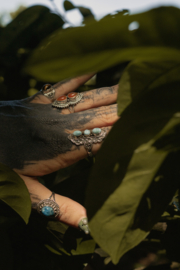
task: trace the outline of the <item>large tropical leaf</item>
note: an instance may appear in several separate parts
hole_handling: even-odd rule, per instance
[[[107,17],[97,22],[93,22],[83,27],[73,28],[55,32],[40,44],[39,48],[33,52],[26,65],[24,71],[40,79],[52,81],[57,81],[69,77],[75,76],[84,73],[95,71],[99,71],[123,61],[129,61],[137,58],[141,59],[150,60],[166,59],[170,60],[180,59],[180,39],[179,35],[180,19],[180,10],[173,7],[161,7],[144,13],[128,16],[122,16],[122,12],[113,17]],[[139,29],[132,31],[128,30],[128,26],[135,21],[139,23]]]
[[[0,47],[0,53],[8,53],[12,54],[16,52],[16,55],[13,56],[16,57],[21,53],[27,53],[26,50],[34,48],[40,41],[53,31],[61,27],[65,22],[58,16],[50,12],[50,11],[46,6],[37,5],[26,9],[22,12],[11,22],[1,31],[0,36],[1,40]],[[18,52],[19,48],[21,51]],[[43,30],[46,29],[46,31]]]
[[[134,60],[128,65],[124,71],[119,84],[118,97],[118,111],[120,116],[123,111],[129,104],[143,95],[147,92],[152,90],[153,88],[168,82],[173,82],[178,80],[179,78],[180,67],[180,63],[179,59],[171,61],[155,61],[151,60],[147,61]]]
[[[1,80],[0,85],[0,99],[5,100],[19,99],[27,97],[27,90],[35,86],[38,90],[47,80],[39,83],[26,74],[22,74],[21,69],[31,52],[43,39],[49,35],[54,31],[61,28],[64,22],[58,15],[51,13],[47,7],[41,6],[33,6],[26,9],[17,16],[16,18],[0,31],[0,76]],[[32,87],[32,82],[34,82]]]
[[[28,221],[31,211],[31,202],[28,190],[24,182],[13,170],[2,164],[0,164],[0,200],[1,200],[11,207],[14,211],[18,213],[25,222],[28,223]]]
[[[179,137],[180,117],[176,113],[180,111],[180,94],[179,90],[180,84],[177,77],[175,82],[154,87],[151,91],[145,91],[139,98],[135,98],[131,104],[123,111],[121,118],[114,126],[103,146],[97,156],[95,165],[93,168],[87,193],[87,198],[86,205],[90,222],[89,223],[91,233],[97,243],[111,256],[114,263],[117,263],[123,254],[143,240],[146,236],[148,232],[158,220],[178,187],[179,178],[173,176],[173,171],[171,181],[165,177],[155,177],[160,167],[166,158],[172,151],[176,151],[180,149]],[[156,184],[152,184],[155,180],[159,180]],[[145,204],[145,210],[141,207]],[[171,171],[171,165],[168,169]]]

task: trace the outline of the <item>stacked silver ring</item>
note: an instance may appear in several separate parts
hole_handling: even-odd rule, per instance
[[[42,94],[48,98],[52,101],[55,101],[52,103],[52,107],[54,107],[60,109],[68,108],[70,112],[74,112],[74,106],[78,104],[81,100],[83,96],[83,93],[71,92],[70,93],[66,95],[62,95],[55,100],[55,90],[52,86],[51,84],[45,84],[42,88],[41,90]]]
[[[58,108],[62,109],[67,108],[71,111],[74,112],[74,106],[78,104],[81,100],[83,96],[83,93],[72,92],[66,95],[63,95],[56,99],[52,104],[52,106]]]

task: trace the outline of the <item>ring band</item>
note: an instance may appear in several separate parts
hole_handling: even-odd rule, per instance
[[[92,131],[88,130],[88,129],[83,132],[82,132],[78,130],[74,131],[73,134],[68,135],[68,139],[73,143],[78,146],[83,144],[87,152],[88,156],[93,157],[92,150],[93,143],[100,143],[105,138],[106,134],[107,133],[105,128],[99,129],[101,128],[94,128]]]
[[[55,90],[52,86],[51,84],[47,84],[43,85],[43,86],[41,90],[43,95],[50,99],[50,100],[54,100],[55,98]]]
[[[53,191],[51,195],[48,199],[45,199],[41,201],[37,204],[37,209],[38,213],[48,217],[52,217],[57,218],[60,214],[60,210],[59,206],[55,201],[55,194]]]
[[[57,108],[60,109],[69,108],[70,113],[71,112],[74,112],[74,106],[78,104],[82,99],[83,95],[83,93],[80,93],[73,92],[69,93],[66,97],[66,95],[63,95],[56,99],[52,104],[52,106]]]

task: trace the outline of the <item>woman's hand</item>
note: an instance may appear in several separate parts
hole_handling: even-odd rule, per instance
[[[92,129],[96,127],[105,127],[110,126],[118,119],[117,112],[117,105],[111,103],[115,103],[117,98],[117,86],[107,87],[86,92],[84,92],[82,100],[74,107],[75,112],[70,114],[69,109],[61,109],[53,108],[50,99],[43,95],[41,91],[34,96],[25,100],[2,102],[0,104],[0,121],[1,125],[0,140],[0,161],[13,169],[20,175],[33,176],[42,176],[68,166],[88,156],[84,146],[76,146],[68,139],[68,135],[73,133],[76,129],[82,131],[86,129]],[[55,91],[55,98],[73,91],[89,79],[93,75],[86,75],[71,80],[64,83],[59,83],[54,85]],[[93,144],[92,152],[96,153],[101,144]]]
[[[33,208],[35,208],[40,201],[50,197],[51,191],[38,182],[36,177],[45,175],[70,165],[87,156],[87,152],[83,146],[77,146],[68,139],[68,135],[73,133],[76,130],[92,129],[96,127],[111,127],[118,118],[117,113],[117,105],[115,104],[117,97],[117,92],[118,86],[113,86],[93,90],[83,93],[83,98],[74,108],[74,113],[70,113],[68,109],[59,109],[52,107],[52,101],[40,92],[30,98],[24,100],[16,101],[0,102],[0,121],[1,125],[0,140],[0,161],[16,171],[24,181],[30,193]],[[60,208],[61,215],[57,219],[72,226],[78,227],[79,222],[86,216],[86,211],[84,207],[76,202],[66,197],[55,194],[56,201]],[[54,85],[56,99],[61,96],[73,91],[92,77],[92,75],[85,75],[62,83],[58,83]],[[93,144],[92,153],[96,153],[100,147],[101,143]]]
[[[60,214],[57,219],[58,220],[67,224],[74,227],[78,228],[79,223],[85,216],[86,218],[86,209],[80,204],[69,198],[59,195],[60,194],[55,194],[55,198],[56,202],[59,206],[60,212]],[[49,198],[52,193],[52,192],[43,185],[39,183],[37,179],[31,177],[25,176],[21,176],[25,183],[29,191],[32,203],[32,208],[36,210],[37,206],[38,203],[42,200]]]

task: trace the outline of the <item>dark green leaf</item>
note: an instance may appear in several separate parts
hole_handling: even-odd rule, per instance
[[[163,245],[165,248],[167,252],[168,256],[168,258],[172,261],[180,262],[179,250],[180,248],[180,229],[179,231],[180,225],[180,219],[178,218],[175,219],[168,222],[167,223],[167,229],[166,231],[161,237]]]
[[[168,82],[172,82],[177,80],[179,76],[180,68],[180,63],[179,59],[171,61],[142,61],[136,60],[132,62],[128,65],[124,71],[119,84],[118,99],[118,111],[120,116],[123,111],[133,100],[138,99],[142,95],[148,91],[150,91],[155,87],[159,85],[164,84]]]
[[[28,56],[31,52],[43,39],[49,35],[54,31],[61,28],[64,23],[60,16],[52,13],[47,7],[39,6],[32,6],[21,13],[10,23],[0,32],[0,86],[0,99],[4,100],[21,99],[27,97],[27,90],[33,87],[30,84],[31,78],[29,76],[22,74],[21,70]],[[35,83],[36,89],[40,89],[41,85],[48,81],[44,81]]]
[[[77,6],[77,7],[84,18],[91,18],[89,17],[94,18],[94,16],[92,12],[89,8],[86,8],[81,6]]]
[[[97,156],[95,165],[93,168],[87,193],[87,208],[91,233],[97,243],[111,256],[114,263],[117,263],[122,255],[139,243],[145,238],[148,232],[160,217],[179,185],[177,177],[172,177],[171,182],[166,178],[159,181],[158,185],[151,185],[158,170],[165,159],[171,151],[176,151],[180,149],[179,136],[180,119],[177,113],[180,109],[180,91],[179,93],[180,82],[173,82],[168,84],[164,84],[155,87],[150,91],[145,91],[138,99],[136,98],[123,112],[120,120],[115,124],[103,146]],[[145,212],[141,207],[141,199],[145,206]],[[157,195],[161,189],[161,195]],[[107,152],[108,154],[108,165],[107,162]],[[145,217],[143,224],[142,223],[143,217]],[[169,166],[170,171],[172,166]],[[141,211],[138,211],[140,207]]]
[[[10,24],[5,27],[1,33],[0,37],[1,41],[0,46],[0,53],[4,53],[9,52],[11,55],[13,51],[17,54],[13,56],[16,57],[18,53],[18,49],[24,50],[28,49],[33,48],[44,38],[53,31],[59,28],[63,25],[64,21],[58,16],[54,14],[50,13],[50,11],[47,7],[41,6],[33,6],[21,12]],[[43,30],[46,29],[46,31]]]
[[[91,10],[88,8],[81,6],[77,6],[73,5],[70,1],[66,0],[65,0],[63,4],[64,6],[64,8],[67,12],[68,10],[77,9],[75,8],[79,9],[80,12],[84,18],[88,18],[86,17],[91,18],[89,17],[93,18],[94,18],[94,16]]]
[[[75,8],[76,8],[70,1],[66,0],[65,0],[63,4],[64,8],[66,11],[71,10]]]
[[[98,22],[88,24],[84,27],[80,27],[56,32],[43,42],[38,49],[34,51],[25,68],[26,72],[40,79],[45,79],[51,81],[56,81],[94,71],[99,71],[123,61],[129,61],[134,59],[155,60],[163,59],[164,60],[171,60],[180,59],[180,38],[179,34],[180,20],[180,10],[172,7],[161,7],[144,13],[128,16],[122,16],[122,14],[117,14],[114,19],[108,17]],[[134,31],[129,31],[128,26],[135,21],[139,23],[139,28]]]
[[[31,202],[28,190],[23,180],[12,170],[6,166],[2,164],[0,164],[0,200],[1,200],[11,207],[14,211],[18,213],[25,222],[28,223],[28,221],[31,211]]]
[[[48,249],[55,253],[55,251],[59,253],[59,255],[79,255],[92,254],[94,251],[96,244],[94,240],[89,236],[85,235],[84,232],[82,232],[78,230],[68,226],[60,222],[56,221],[49,221],[47,227],[46,240],[47,238],[46,242],[48,245]]]
[[[72,255],[77,255],[92,254],[94,251],[96,246],[96,242],[92,239],[88,239],[84,240],[83,238],[79,238],[75,241],[77,241],[77,246],[75,250],[71,250]]]
[[[53,184],[53,190],[57,193],[70,198],[78,202],[83,205],[84,205],[85,191],[86,189],[88,176],[90,172],[91,168],[93,164],[92,160],[87,160],[85,159],[80,161],[75,164],[70,166],[67,168],[59,170],[56,176],[55,180]]]
[[[6,230],[1,228],[0,233],[0,240],[1,238],[0,245],[0,252],[1,256],[0,265],[0,269],[4,269],[13,270],[14,268],[13,251],[10,239]]]

